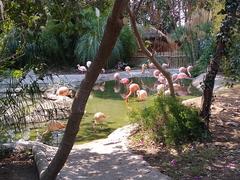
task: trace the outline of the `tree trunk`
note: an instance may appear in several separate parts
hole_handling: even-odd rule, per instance
[[[128,0],[116,0],[114,4],[111,16],[108,19],[106,27],[98,52],[94,61],[87,72],[85,78],[81,83],[80,88],[77,92],[72,105],[71,112],[67,125],[62,141],[60,145],[56,154],[46,170],[40,175],[40,180],[51,180],[56,179],[57,175],[64,165],[75,141],[76,134],[78,133],[81,120],[84,114],[85,107],[89,96],[93,86],[102,68],[105,64],[110,56],[113,48],[116,42],[122,28],[123,24],[122,17],[123,19],[123,13],[127,6]]]
[[[149,59],[157,68],[163,75],[166,79],[167,79],[170,91],[170,95],[173,97],[175,97],[174,89],[172,79],[171,74],[163,68],[162,67],[157,61],[152,53],[146,48],[145,47],[142,39],[137,29],[135,17],[131,11],[130,8],[127,8],[128,13],[129,13],[131,25],[132,28],[135,36],[140,47],[142,51]]]
[[[218,72],[221,59],[225,53],[226,45],[230,39],[229,37],[231,31],[231,27],[234,26],[235,22],[236,12],[239,5],[240,7],[240,1],[238,0],[226,0],[225,5],[225,11],[227,15],[226,16],[223,21],[221,26],[220,31],[217,35],[217,44],[216,51],[214,56],[211,60],[209,65],[208,66],[207,73],[205,77],[203,82],[204,84],[203,88],[202,103],[201,108],[200,115],[204,120],[208,128],[209,127],[210,109],[212,101],[213,92],[215,77]]]
[[[200,115],[204,120],[208,128],[210,113],[210,108],[211,106],[213,93],[214,83],[216,75],[218,72],[220,61],[222,57],[223,54],[222,53],[224,49],[224,44],[221,42],[219,42],[217,46],[217,49],[216,54],[212,60],[211,60],[209,65],[208,68],[207,73],[203,82],[204,84],[204,88],[202,98],[201,110]]]

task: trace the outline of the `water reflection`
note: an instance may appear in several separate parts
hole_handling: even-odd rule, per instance
[[[96,83],[93,88],[94,91],[99,91],[104,92],[105,90],[105,82],[100,82],[102,83]]]
[[[108,97],[112,98],[117,96],[124,99],[124,98],[128,93],[128,88],[132,83],[138,84],[141,90],[146,90],[147,94],[151,95],[159,93],[170,94],[167,83],[163,83],[157,79],[155,78],[151,78],[147,77],[149,78],[133,78],[129,79],[131,83],[127,85],[123,84],[118,81],[111,81],[98,83],[97,82],[93,88],[93,93],[99,97],[104,97],[102,98]],[[202,94],[194,88],[191,84],[191,80],[184,80],[186,81],[181,81],[181,83],[175,83],[173,84],[176,96],[198,95]]]

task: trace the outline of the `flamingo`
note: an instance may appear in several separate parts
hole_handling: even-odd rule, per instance
[[[154,77],[158,79],[160,72],[159,70],[154,70],[153,75]]]
[[[166,84],[167,82],[165,77],[164,77],[160,74],[159,73],[158,80],[161,84],[167,85]]]
[[[181,89],[182,87],[182,86],[176,83],[173,83],[174,90],[177,91]]]
[[[152,68],[156,68],[156,65],[155,67],[154,63],[151,62],[148,64],[149,68],[154,69]]]
[[[78,69],[81,73],[85,73],[87,70],[88,69],[84,66],[80,66],[78,63],[77,65]]]
[[[145,72],[146,67],[147,69],[147,64],[143,63],[145,64],[142,64],[141,69],[141,73],[144,74]]]
[[[170,91],[171,90],[166,90],[165,92],[164,90],[164,95],[170,96],[169,95],[171,94]]]
[[[184,67],[180,67],[178,70],[179,70],[179,73],[186,73],[187,71],[188,70]]]
[[[104,68],[102,68],[101,73],[105,73],[106,72]]]
[[[189,76],[185,73],[179,73],[177,76],[177,77],[175,81],[181,79],[179,80],[184,79],[189,79]]]
[[[114,72],[114,78],[116,81],[120,81],[120,73],[116,72],[115,74]]]
[[[94,123],[97,124],[101,123],[106,119],[106,115],[105,114],[101,112],[98,112],[94,114]]]
[[[163,63],[162,66],[163,69],[165,69],[169,68],[169,64]]]
[[[159,93],[164,91],[165,89],[165,85],[163,84],[158,84],[156,90],[157,88],[157,92],[159,95]]]
[[[93,121],[93,125],[94,131],[96,126],[96,125],[101,123],[106,119],[106,115],[105,114],[101,112],[98,112],[94,114]]]
[[[190,78],[191,76],[190,72],[193,68],[193,66],[188,66],[187,68],[183,67],[180,67],[179,69],[179,73],[184,73],[187,74]]]
[[[62,129],[63,129],[67,126],[66,125],[58,121],[54,120],[50,120],[47,125],[47,130],[42,134],[44,135],[50,132],[56,131]]]
[[[191,77],[192,77],[191,73],[189,72],[192,71],[193,67],[194,66],[188,66],[187,68],[187,72],[190,78]]]
[[[123,78],[120,80],[120,84],[121,83],[126,85],[130,83],[128,82],[130,82],[128,78]]]
[[[101,82],[103,83],[98,83],[93,86],[93,90],[98,91],[96,90],[101,90],[99,91],[104,92],[105,88],[105,82]]]
[[[71,96],[71,91],[68,87],[64,86],[63,86],[59,88],[58,88],[56,92],[56,95],[59,96]]]
[[[176,73],[175,72],[172,76],[172,81],[175,81],[177,78],[178,74]]]
[[[91,61],[87,61],[86,64],[87,68],[89,68],[92,62]]]
[[[138,84],[134,83],[133,83],[129,85],[128,90],[129,88],[129,93],[127,94],[125,98],[126,102],[128,102],[129,95],[130,96],[132,96],[130,95],[134,93],[138,90],[140,90],[140,88]]]
[[[131,68],[130,66],[126,66],[125,69],[126,72],[130,74]]]
[[[148,96],[147,91],[143,90],[138,90],[136,91],[138,99],[141,101],[142,101],[146,100],[147,96]]]

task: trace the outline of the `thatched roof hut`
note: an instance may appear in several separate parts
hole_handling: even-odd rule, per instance
[[[143,30],[143,38],[145,41],[147,40],[151,42],[151,46],[150,44],[149,50],[159,52],[169,52],[178,50],[180,46],[180,43],[172,40],[169,36],[165,34],[161,31],[153,27],[148,27]]]

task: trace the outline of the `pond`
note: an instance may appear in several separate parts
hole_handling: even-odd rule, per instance
[[[148,93],[148,97],[146,101],[138,101],[136,97],[132,96],[129,99],[128,103],[125,102],[123,98],[127,92],[127,88],[125,85],[117,83],[116,81],[111,81],[103,82],[95,84],[95,85],[87,103],[85,115],[83,117],[80,128],[76,138],[76,144],[86,143],[87,142],[98,139],[105,138],[112,132],[116,129],[125,125],[131,123],[128,117],[128,113],[131,108],[141,106],[141,107],[148,106],[152,101],[157,94],[157,90],[156,88],[157,82],[155,78],[151,78],[133,78],[129,80],[133,82],[139,84],[141,89],[145,89]],[[50,133],[41,140],[47,144],[57,146],[61,140],[64,131],[57,131],[53,133]],[[42,123],[40,124],[35,124],[34,127],[30,127],[30,140],[34,140],[43,133],[46,129],[46,125]],[[96,112],[103,112],[107,117],[105,121],[100,125],[100,124],[93,128],[93,117]],[[188,95],[180,98],[186,99],[201,95],[198,91],[192,87],[187,89],[187,87],[192,81],[188,80],[184,82],[186,91],[191,91]]]

